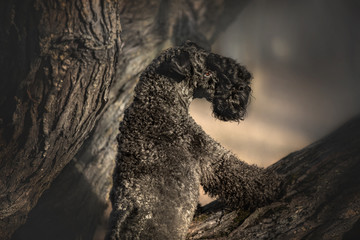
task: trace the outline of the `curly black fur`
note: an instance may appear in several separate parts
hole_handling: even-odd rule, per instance
[[[166,50],[146,68],[137,84],[133,103],[125,112],[124,119],[120,125],[120,133],[118,137],[119,147],[111,196],[113,207],[109,239],[139,239],[174,240],[185,239],[188,227],[192,219],[196,207],[199,194],[198,187],[200,183],[206,192],[225,200],[230,206],[254,209],[270,202],[278,195],[280,182],[275,174],[253,165],[249,165],[241,161],[233,154],[211,138],[198,126],[188,113],[189,105],[193,98],[204,97],[211,102],[214,116],[222,121],[238,121],[243,119],[249,99],[251,75],[245,68],[228,58],[209,52],[188,41],[184,45]]]

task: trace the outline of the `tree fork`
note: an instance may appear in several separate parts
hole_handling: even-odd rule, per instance
[[[132,90],[138,75],[161,50],[188,39],[209,47],[214,41],[217,35],[229,25],[250,0],[199,0],[195,1],[181,0],[174,1],[164,0],[81,1],[51,0],[6,0],[0,2],[0,42],[0,75],[3,79],[0,83],[0,238],[9,239],[14,230],[26,221],[25,225],[17,231],[16,240],[20,235],[28,239],[32,237],[39,239],[70,239],[80,237],[84,239],[92,238],[94,229],[102,216],[108,196],[114,157],[116,153],[115,139],[119,122],[125,106],[132,99]],[[37,204],[38,199],[41,194],[51,183],[66,164],[64,170]],[[91,137],[83,143],[95,124],[96,128],[91,132]],[[120,16],[123,34],[120,41]],[[27,220],[27,213],[37,205]],[[81,145],[83,149],[73,158]],[[119,51],[124,42],[124,49]],[[72,159],[71,164],[67,164]]]

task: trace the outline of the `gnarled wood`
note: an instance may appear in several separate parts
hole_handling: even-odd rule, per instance
[[[118,67],[121,42],[120,37],[120,20],[116,1],[96,0],[90,1],[35,0],[31,1],[2,1],[0,8],[2,18],[0,34],[1,43],[0,70],[1,81],[0,116],[0,239],[7,239],[18,226],[25,222],[27,214],[60,171],[71,160],[93,128],[108,101],[109,89]]]

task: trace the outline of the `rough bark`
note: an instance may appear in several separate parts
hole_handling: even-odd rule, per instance
[[[36,203],[38,198],[53,180],[57,174],[73,157],[99,117],[101,117],[91,135],[73,161],[68,165],[41,199],[36,207],[30,214],[27,223],[14,234],[14,239],[91,239],[95,229],[108,205],[107,201],[115,155],[116,143],[115,139],[124,108],[131,101],[133,88],[139,74],[162,49],[178,44],[185,40],[192,40],[206,47],[211,45],[219,33],[233,20],[249,0],[210,0],[144,1],[140,0],[106,1],[93,1],[87,6],[87,1],[34,0],[22,5],[20,1],[7,1],[1,4],[2,18],[13,32],[11,36],[8,30],[1,30],[1,46],[7,55],[1,56],[2,76],[11,76],[11,80],[0,83],[6,97],[0,98],[1,112],[1,130],[14,125],[12,116],[17,103],[10,104],[15,94],[20,101],[24,116],[22,122],[29,122],[27,128],[35,128],[33,135],[39,139],[31,140],[25,132],[20,138],[29,143],[23,149],[23,158],[19,157],[15,146],[17,139],[10,142],[11,134],[1,133],[1,145],[13,149],[14,157],[1,157],[0,173],[6,172],[6,176],[1,177],[1,197],[5,199],[1,206],[0,238],[7,238],[26,218],[27,213]],[[123,50],[120,55],[119,18],[121,17]],[[27,39],[17,36],[19,29],[27,34]],[[8,195],[14,193],[19,188],[17,197],[9,198]],[[52,104],[46,104],[48,96],[52,96]],[[50,126],[47,135],[43,131],[44,126]],[[22,19],[14,25],[11,19]],[[14,170],[8,183],[10,168]],[[26,185],[19,179],[29,179]],[[30,190],[30,195],[26,196],[26,188]],[[25,120],[33,116],[33,122]],[[55,139],[49,143],[45,139]],[[21,52],[15,51],[20,46]],[[17,205],[15,199],[22,203]],[[17,43],[18,38],[23,40]]]
[[[282,159],[270,167],[285,177],[286,185],[284,195],[279,201],[250,213],[245,210],[229,211],[218,202],[214,202],[200,209],[189,231],[188,239],[298,239],[360,239],[360,138],[360,115],[328,136],[301,150],[293,153]]]
[[[98,0],[88,1],[39,0],[25,1],[7,0],[0,3],[1,26],[0,35],[0,74],[1,78],[0,89],[0,239],[7,239],[19,225],[25,222],[27,214],[36,203],[43,192],[63,168],[74,156],[92,129],[107,103],[110,85],[114,79],[121,45],[120,34],[121,29],[117,3],[113,1]]]

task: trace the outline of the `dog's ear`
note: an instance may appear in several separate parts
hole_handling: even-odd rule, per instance
[[[182,51],[181,53],[174,56],[170,58],[170,60],[163,62],[158,69],[159,74],[166,76],[179,82],[183,80],[189,75],[191,71],[191,67],[189,53],[185,51]]]

